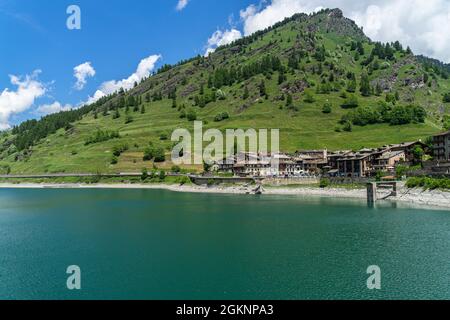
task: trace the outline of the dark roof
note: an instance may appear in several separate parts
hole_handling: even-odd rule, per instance
[[[361,160],[367,158],[373,154],[366,153],[368,154],[351,154],[338,159],[338,161],[356,160]]]
[[[434,135],[434,137],[438,137],[443,136],[450,135],[450,130],[436,135]]]
[[[421,141],[415,141],[413,142],[405,142],[398,144],[389,145],[388,148],[391,149],[400,148],[404,148],[413,146],[417,144],[421,144],[423,146],[427,145]]]
[[[328,150],[324,149],[321,149],[323,150],[297,150],[296,153],[322,153]]]
[[[379,160],[386,160],[392,158],[396,156],[398,156],[404,153],[403,151],[394,151],[390,152],[387,152],[383,154],[380,158],[377,159]]]

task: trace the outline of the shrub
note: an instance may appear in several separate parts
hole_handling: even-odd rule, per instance
[[[223,91],[219,89],[219,90],[216,91],[216,98],[219,100],[224,100],[226,99],[226,95]]]
[[[166,178],[166,172],[163,170],[162,169],[159,173],[159,177],[160,181],[164,181]]]
[[[416,188],[420,187],[426,189],[434,190],[435,189],[449,190],[450,188],[450,179],[448,178],[440,178],[418,177],[411,177],[413,178],[409,178],[406,184],[407,188]]]
[[[369,124],[373,124],[377,123],[381,121],[381,117],[380,113],[376,110],[370,107],[358,107],[356,110],[352,111],[348,114],[348,119],[355,125],[364,126]]]
[[[425,153],[422,147],[418,145],[417,146],[416,145],[412,151],[412,153],[414,157],[414,163],[420,163],[422,160],[425,154]]]
[[[120,138],[119,132],[117,131],[111,131],[105,130],[107,131],[98,130],[96,133],[91,136],[85,141],[85,145],[88,145],[103,142],[114,139],[119,138]]]
[[[141,180],[144,181],[149,177],[148,170],[145,168],[143,168],[142,171]]]
[[[189,183],[192,181],[186,176],[181,176],[183,177],[179,177],[178,181],[180,185],[184,185]]]
[[[111,160],[111,164],[114,165],[118,163],[118,157],[114,155],[113,155]]]
[[[378,170],[377,172],[376,170],[376,174],[375,177],[376,181],[381,181],[382,179],[385,175],[382,171]]]
[[[114,113],[112,118],[115,119],[119,119],[120,118],[120,114],[119,109],[116,109]]]
[[[164,132],[165,133],[161,133],[160,136],[160,140],[164,141],[167,140],[168,140],[168,134]]]
[[[11,173],[11,169],[9,165],[2,165],[4,166],[0,166],[0,173],[3,174],[9,175]]]
[[[407,107],[396,105],[392,110],[390,114],[390,124],[393,125],[399,125],[408,124],[412,122],[413,117],[410,111]]]
[[[331,103],[328,103],[328,102],[324,104],[322,111],[324,114],[328,114],[332,112],[332,107]]]
[[[352,125],[350,121],[346,121],[343,126],[343,130],[347,132],[352,132],[353,128],[352,129]]]
[[[445,93],[443,97],[443,102],[446,103],[450,103],[450,92],[446,93]]]
[[[443,120],[443,125],[445,129],[446,130],[450,130],[450,116],[448,115],[444,115]]]
[[[179,173],[181,172],[181,168],[180,167],[175,165],[176,166],[172,166],[171,171],[174,173]]]
[[[193,121],[197,120],[197,114],[195,110],[191,109],[186,115],[186,116],[188,120],[189,121]]]
[[[364,126],[369,124],[382,123],[388,123],[392,125],[399,125],[408,124],[412,122],[417,123],[424,123],[426,116],[426,112],[424,108],[419,106],[401,106],[399,105],[392,107],[382,101],[376,108],[368,107],[359,107],[352,111],[342,116],[340,123],[343,123],[349,120],[353,125]]]
[[[157,149],[152,142],[150,142],[148,147],[144,150],[144,155],[143,160],[145,161],[149,161],[156,157],[156,151]]]
[[[127,115],[125,119],[125,124],[128,124],[133,122],[134,120],[132,116],[131,115]]]
[[[329,186],[330,184],[330,180],[326,178],[322,178],[320,181],[320,188],[325,188]]]
[[[407,172],[408,172],[409,168],[408,166],[400,165],[395,166],[396,176],[399,180],[400,179],[404,176],[406,176]]]
[[[219,122],[224,120],[229,119],[229,114],[226,112],[222,112],[224,113],[221,113],[217,115],[216,116],[214,120],[215,122]]]
[[[154,157],[154,162],[164,162],[166,160],[165,156],[165,152],[163,148],[159,147],[157,148],[155,148],[154,151],[153,155]]]
[[[153,153],[153,148],[149,147],[147,147],[144,151],[144,155],[143,159],[144,161],[148,161],[152,160],[154,156]]]
[[[390,66],[391,66],[389,62],[385,61],[387,62],[383,62],[380,66],[381,69],[384,70],[390,68]]]
[[[113,155],[117,157],[119,157],[121,154],[129,149],[128,144],[123,144],[121,145],[117,145],[113,147]]]
[[[359,102],[356,96],[354,95],[347,95],[347,97],[342,104],[342,108],[347,109],[353,108],[357,108],[359,104]]]
[[[411,109],[413,121],[417,123],[424,123],[426,118],[427,113],[425,109],[421,106],[411,106],[412,110]]]
[[[88,183],[95,184],[99,183],[100,182],[102,178],[102,174],[99,172],[96,173],[96,174],[88,179]]]
[[[315,99],[313,95],[308,91],[305,94],[305,96],[304,101],[308,103],[314,103],[315,101]]]

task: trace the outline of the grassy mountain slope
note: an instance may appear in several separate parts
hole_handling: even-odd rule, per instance
[[[355,149],[426,138],[442,129],[444,117],[449,114],[450,104],[443,101],[444,94],[450,91],[450,81],[445,73],[441,74],[405,49],[393,50],[392,57],[369,59],[375,46],[351,20],[345,18],[339,10],[326,10],[311,16],[299,14],[269,29],[221,48],[207,58],[198,57],[172,67],[165,67],[157,74],[145,80],[130,91],[103,99],[94,105],[73,124],[59,129],[25,148],[17,148],[17,142],[23,132],[7,132],[0,139],[0,168],[9,168],[12,173],[109,172],[140,171],[143,167],[153,167],[152,161],[143,162],[143,154],[150,141],[169,152],[172,142],[162,139],[176,128],[193,129],[193,122],[182,116],[195,112],[197,119],[205,122],[205,129],[210,128],[280,128],[281,150],[291,152],[300,149],[327,148],[331,150],[344,149]],[[340,120],[352,110],[343,108],[342,104],[351,96],[357,97],[359,106],[377,111],[383,101],[389,107],[413,105],[421,106],[428,112],[425,122],[394,125],[387,122],[352,126],[350,132],[344,130],[346,123]],[[239,68],[260,64],[265,57],[278,57],[283,68],[266,68],[243,75]],[[98,130],[119,131],[120,138],[86,145],[86,141]],[[114,147],[128,144],[128,149],[119,156],[117,164],[110,164]],[[360,89],[365,73],[370,83],[370,93],[363,96]],[[348,90],[352,74],[356,82],[356,90]],[[225,112],[229,115],[228,120],[216,121],[217,116]],[[130,98],[138,101],[135,106],[126,107]],[[158,168],[170,168],[171,163],[158,163]],[[331,113],[323,113],[325,103],[331,107]],[[292,104],[287,102],[292,96]],[[263,82],[265,90],[260,89]]]

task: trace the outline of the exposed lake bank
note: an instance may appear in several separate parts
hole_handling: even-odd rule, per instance
[[[0,189],[16,188],[21,189],[32,189],[47,188],[62,189],[66,188],[83,189],[159,189],[185,193],[236,194],[254,194],[256,186],[252,185],[224,185],[202,186],[190,184],[181,185],[177,184],[155,183],[156,184],[133,183],[112,183],[108,184],[104,183],[93,184],[71,183],[0,183]],[[291,195],[338,198],[359,199],[363,200],[367,198],[366,188],[360,187],[334,187],[320,188],[316,186],[306,186],[264,186],[262,192],[265,195]],[[424,190],[420,188],[410,189],[400,182],[397,197],[389,197],[385,200],[397,202],[406,202],[423,206],[446,208],[450,209],[450,192],[439,190]],[[379,198],[382,199],[388,195],[388,191],[379,191]]]

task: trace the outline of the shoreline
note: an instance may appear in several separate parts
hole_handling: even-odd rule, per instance
[[[55,183],[25,183],[21,184],[7,183],[0,183],[0,189],[153,189],[166,190],[174,192],[191,193],[216,194],[237,194],[244,195],[252,194],[252,189],[242,185],[228,186],[213,186],[213,187],[193,185],[159,184],[126,184],[122,183],[110,184],[101,184]],[[326,189],[308,186],[295,188],[266,186],[262,195],[278,195],[301,196],[323,197],[345,199],[353,199],[366,200],[366,189],[324,188]],[[409,189],[402,185],[399,188],[397,197],[390,197],[384,201],[396,203],[408,203],[421,206],[444,209],[450,209],[450,192],[435,190]],[[382,197],[388,194],[383,194]]]

